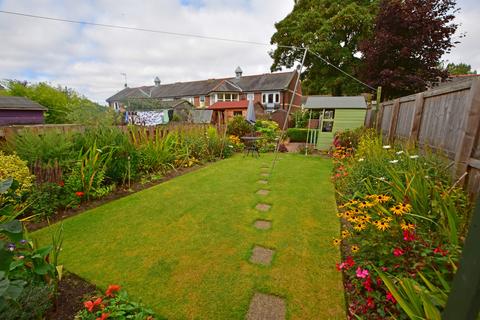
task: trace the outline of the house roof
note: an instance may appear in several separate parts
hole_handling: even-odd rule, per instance
[[[0,109],[7,110],[32,110],[47,111],[48,109],[41,105],[36,102],[35,102],[23,97],[11,96],[0,96]]]
[[[236,109],[247,109],[249,101],[247,100],[241,100],[239,101],[220,101],[215,103],[209,107],[207,108],[210,110],[217,110]]]
[[[144,97],[142,98],[134,98],[128,101],[130,102],[125,106],[128,111],[138,111],[145,110],[143,111],[152,110],[159,110],[184,108],[194,108],[194,105],[184,99],[180,99],[168,101],[164,101],[157,99],[149,99]]]
[[[336,97],[328,96],[307,96],[305,104],[304,102],[304,107],[308,109],[322,109],[326,108],[337,109],[366,109],[367,105],[364,96],[334,96]]]
[[[296,71],[289,72],[273,73],[266,74],[243,76],[239,78],[234,77],[230,78],[213,79],[185,82],[180,82],[169,84],[164,84],[157,86],[146,86],[134,88],[125,88],[107,99],[106,102],[123,101],[133,98],[138,98],[142,97],[149,98],[176,98],[191,96],[207,95],[212,92],[246,92],[282,90],[287,88]]]

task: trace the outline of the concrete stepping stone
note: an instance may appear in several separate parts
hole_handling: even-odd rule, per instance
[[[263,184],[268,184],[268,180],[265,180],[261,179],[263,180],[258,180],[258,183]]]
[[[260,293],[255,293],[253,298],[252,298],[246,318],[248,320],[284,320],[286,317],[286,305],[285,300],[279,297],[272,295]]]
[[[271,249],[259,246],[255,246],[252,251],[252,254],[250,258],[250,262],[256,264],[265,265],[263,266],[268,266],[270,265],[274,255],[275,251]]]
[[[256,205],[255,209],[259,210],[257,211],[265,212],[269,211],[271,209],[271,205],[266,204],[262,203],[260,203]]]
[[[259,220],[261,219],[254,221],[254,226],[256,229],[263,230],[267,230],[271,228],[272,224],[272,222],[267,220]]]
[[[262,189],[259,190],[255,193],[258,195],[260,195],[265,196],[269,194],[270,190]]]
[[[261,176],[263,177],[267,177],[270,175],[267,173],[261,173]]]

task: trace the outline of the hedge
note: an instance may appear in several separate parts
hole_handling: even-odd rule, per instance
[[[290,139],[291,142],[306,142],[307,138],[308,129],[300,128],[289,128],[287,131],[287,135]]]

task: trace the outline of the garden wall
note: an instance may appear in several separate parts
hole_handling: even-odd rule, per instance
[[[454,175],[456,179],[461,179],[460,183],[464,185],[473,198],[480,195],[480,78],[476,77],[466,81],[455,83],[435,89],[385,102],[381,104],[377,113],[375,123],[366,120],[366,125],[370,127],[376,127],[388,141],[400,140],[418,144],[422,148],[428,148],[442,152],[454,162]]]

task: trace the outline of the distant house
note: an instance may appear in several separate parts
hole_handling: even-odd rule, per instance
[[[0,125],[34,124],[44,124],[44,114],[48,109],[37,103],[28,99],[23,97],[7,96],[0,96]]]
[[[301,107],[302,88],[300,83],[295,93],[293,92],[298,74],[298,71],[285,72],[243,76],[242,70],[239,66],[235,71],[235,77],[185,82],[180,82],[169,84],[161,84],[160,79],[156,76],[153,86],[145,86],[133,88],[125,88],[106,100],[113,109],[121,111],[127,105],[129,100],[140,98],[168,101],[179,99],[187,100],[197,108],[213,109],[217,114],[222,113],[221,117],[225,120],[230,118],[234,114],[245,114],[249,99],[253,100],[254,104],[262,107],[265,112],[269,113],[281,110],[287,110],[290,99],[294,96],[292,111]]]
[[[341,130],[354,129],[363,126],[365,120],[367,105],[364,96],[308,96],[305,100],[303,107],[309,111],[314,111],[319,112],[319,119],[308,124],[311,131],[309,135],[309,142],[315,144],[317,149],[324,150],[329,149],[332,144],[334,133]]]

